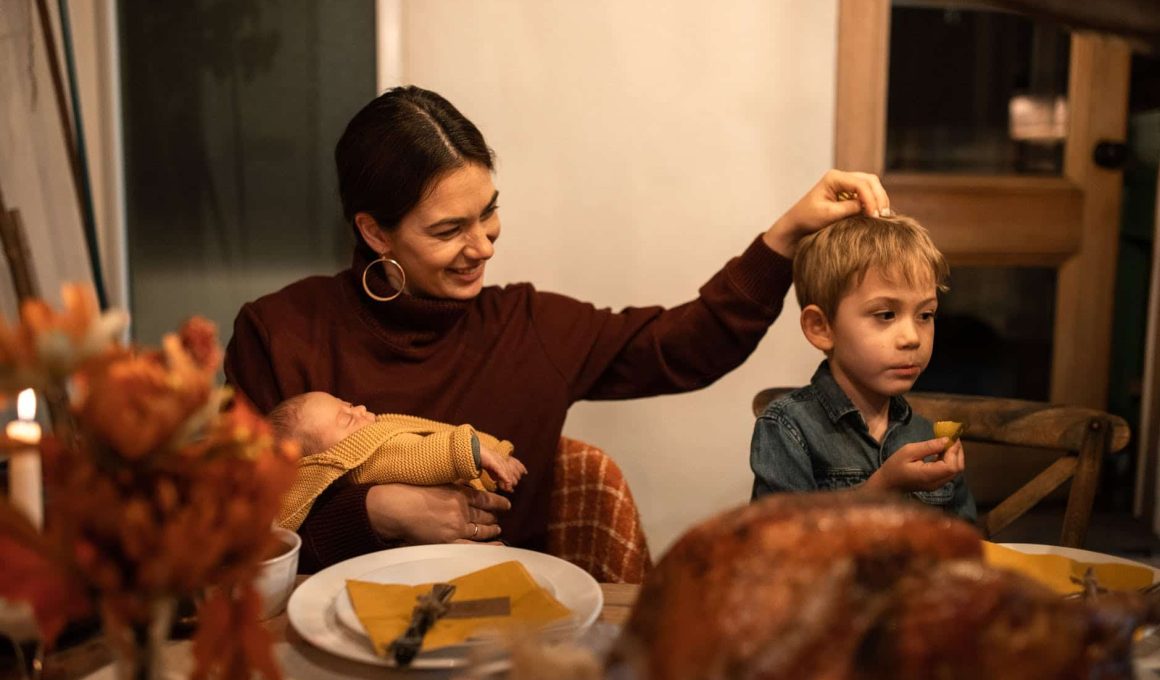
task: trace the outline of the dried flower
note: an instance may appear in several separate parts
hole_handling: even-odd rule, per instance
[[[59,581],[29,580],[30,560],[0,562],[0,596],[49,603],[36,608],[46,639],[51,639],[65,617],[75,614],[43,595],[63,578],[85,591],[111,630],[146,621],[160,599],[197,595],[212,585],[215,593],[206,603],[195,645],[198,677],[249,678],[252,670],[271,678],[278,674],[269,651],[269,638],[257,620],[257,596],[251,583],[276,540],[270,531],[283,493],[292,482],[297,448],[274,437],[268,423],[244,401],[214,383],[222,355],[212,322],[196,317],[163,339],[159,351],[124,346],[116,342],[118,314],[97,315],[92,292],[72,286],[65,291],[65,311],[58,314],[38,300],[23,305],[20,324],[12,328],[0,322],[0,390],[33,385],[57,395],[71,395],[67,403],[57,405],[71,417],[66,434],[44,438],[41,445],[50,505],[45,535],[36,539],[56,548],[35,553],[41,560],[52,558],[60,568],[43,572]],[[29,535],[0,520],[0,544],[28,545]]]
[[[62,289],[63,310],[58,314],[42,300],[30,300],[23,303],[20,312],[21,322],[13,327],[0,318],[0,396],[17,392],[28,387],[43,391],[65,381],[80,364],[100,354],[113,344],[126,327],[129,318],[124,312],[116,310],[100,314],[93,288],[76,284],[66,284]]]

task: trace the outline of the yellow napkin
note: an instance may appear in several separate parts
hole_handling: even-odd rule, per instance
[[[1099,585],[1110,590],[1133,590],[1147,587],[1153,583],[1153,570],[1141,566],[1113,563],[1088,563],[1080,562],[1058,555],[1031,555],[993,543],[984,541],[984,559],[990,565],[1016,571],[1039,581],[1061,594],[1080,592],[1083,588],[1071,578],[1081,580],[1089,567],[1093,569]]]
[[[422,652],[460,643],[486,630],[508,630],[519,627],[533,629],[569,616],[571,611],[538,585],[520,562],[512,560],[452,579],[448,583],[457,586],[451,602],[506,596],[510,598],[511,612],[509,616],[445,619],[439,619],[424,637]],[[411,620],[412,612],[419,596],[430,591],[433,584],[412,586],[348,580],[346,584],[354,611],[366,630],[378,655],[387,656],[390,643],[405,632]]]

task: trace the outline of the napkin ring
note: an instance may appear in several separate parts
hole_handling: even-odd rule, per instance
[[[384,255],[367,265],[362,275],[362,286],[366,294],[376,301],[385,302],[393,300],[402,293],[406,283],[406,276],[405,271],[399,262]],[[381,296],[371,291],[367,280],[368,274],[373,266],[378,263],[382,263],[389,282],[390,277],[386,270],[392,266],[398,271],[400,282],[394,293],[388,296]]]

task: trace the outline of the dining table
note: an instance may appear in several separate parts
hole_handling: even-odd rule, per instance
[[[308,680],[338,678],[363,678],[379,680],[393,678],[436,680],[455,677],[456,670],[437,670],[405,671],[348,660],[316,648],[297,634],[284,611],[263,623],[274,639],[274,651],[286,680]],[[44,660],[42,680],[60,680],[82,678],[93,680],[114,680],[111,652],[102,635],[95,635],[89,639],[48,654]],[[586,634],[588,638],[606,642],[614,638],[628,618],[639,591],[639,585],[602,583],[603,606],[597,620]],[[192,670],[191,644],[187,639],[170,643],[163,652],[166,678],[187,678]],[[0,680],[20,678],[19,669],[6,667],[0,674]],[[308,576],[298,576],[295,587],[305,581]]]

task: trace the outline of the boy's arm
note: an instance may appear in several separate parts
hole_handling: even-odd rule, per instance
[[[752,494],[752,501],[770,493],[792,491],[809,491],[818,489],[805,440],[799,428],[781,413],[767,413],[759,417],[755,424],[751,445],[750,464],[755,476]]]

